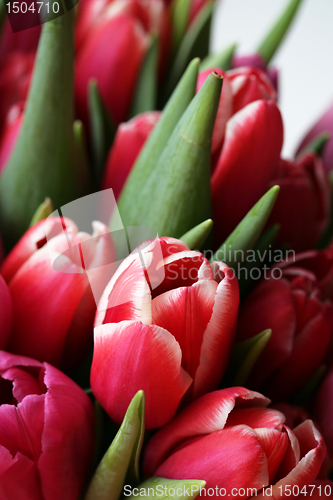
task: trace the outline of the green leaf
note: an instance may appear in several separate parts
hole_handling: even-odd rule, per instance
[[[123,490],[124,482],[134,484],[139,483],[139,457],[142,445],[144,432],[144,391],[139,391],[132,400],[129,406],[121,426],[116,436],[101,461],[92,479],[87,492],[85,496],[85,500],[118,500]]]
[[[141,193],[149,177],[154,171],[167,142],[179,120],[188,106],[196,92],[196,88],[199,64],[199,59],[194,59],[189,65],[182,78],[162,113],[160,118],[142,149],[134,165],[122,191],[117,204],[121,214],[130,213],[133,205],[133,200],[137,200],[138,194]]]
[[[163,500],[176,500],[195,499],[200,493],[200,489],[204,489],[206,482],[198,480],[178,480],[155,477],[152,477],[140,485],[139,485],[137,490],[133,491],[130,487],[124,489],[124,493],[128,499],[134,500],[139,497],[152,498]],[[129,496],[127,495],[133,493]]]
[[[50,198],[46,198],[44,202],[38,207],[33,216],[30,223],[30,227],[41,221],[45,219],[53,213],[54,209]]]
[[[81,188],[80,181],[84,166],[76,164],[76,146],[73,132],[74,112],[73,79],[74,46],[73,39],[73,11],[44,24],[36,58],[34,74],[28,97],[23,125],[13,152],[0,180],[0,227],[7,249],[13,245],[28,227],[37,206],[48,196],[52,199],[55,209],[86,194]]]
[[[258,257],[258,258],[246,262],[242,264],[242,270],[239,274],[238,278],[240,295],[241,301],[246,296],[258,280],[251,278],[251,271],[256,268],[262,270],[268,260],[269,262],[269,251],[276,240],[280,227],[278,224],[274,224],[262,234],[253,248],[254,255]]]
[[[213,226],[213,222],[212,219],[208,219],[193,228],[182,236],[179,238],[192,250],[199,250],[205,241],[207,237],[211,231]]]
[[[183,38],[189,23],[190,5],[191,7],[192,0],[174,0],[171,5],[171,12],[172,34],[172,46],[174,51],[178,48]]]
[[[263,58],[266,64],[268,65],[284,38],[303,0],[291,0],[288,4],[283,12],[277,21],[266,36],[260,45],[257,51]]]
[[[98,89],[98,85],[96,79],[91,79],[89,83],[88,98],[90,122],[91,142],[93,161],[93,176],[96,188],[99,188],[103,173],[104,166],[108,155],[109,150],[113,142],[116,132],[116,126],[109,113],[106,108]]]
[[[308,151],[315,153],[319,156],[322,157],[324,151],[328,141],[330,140],[331,136],[332,135],[328,132],[324,132],[320,134],[308,144],[306,146],[301,152]]]
[[[292,399],[292,404],[307,407],[311,402],[317,391],[327,371],[327,366],[323,364],[318,367],[318,368],[309,379]]]
[[[124,226],[144,226],[154,228],[160,236],[167,236],[179,237],[195,226],[211,216],[210,168],[211,146],[211,139],[222,86],[222,77],[212,72],[183,115],[170,138],[153,172],[147,179],[142,189],[137,191],[125,213],[118,204]]]
[[[80,171],[81,171],[80,180],[80,187],[84,192],[88,192],[90,189],[90,185],[91,181],[89,173],[90,168],[88,160],[88,154],[83,123],[79,120],[75,120],[73,126],[74,137],[76,146],[75,150],[76,156],[76,164],[81,166]]]
[[[264,227],[273,208],[279,192],[279,186],[274,186],[260,199],[248,213],[214,255],[211,260],[222,261],[231,267],[237,263],[244,262],[247,252],[252,249],[259,237]]]
[[[182,40],[169,72],[169,77],[166,84],[164,92],[164,97],[168,98],[177,84],[189,62],[195,57],[202,59],[206,57],[209,51],[209,46],[211,23],[214,5],[214,1],[209,1],[202,9],[185,34]]]
[[[272,334],[272,330],[268,329],[250,338],[235,345],[230,360],[228,370],[224,379],[223,378],[223,384],[227,378],[229,384],[235,386],[245,386],[255,364],[271,337]]]
[[[154,33],[151,38],[151,43],[143,62],[137,83],[131,109],[130,116],[132,117],[144,112],[156,109],[157,105],[157,82],[158,60],[159,50],[158,35]]]
[[[225,71],[231,69],[233,57],[238,44],[232,44],[222,51],[218,53],[210,54],[202,61],[200,67],[200,71],[202,71],[213,68],[219,68]]]

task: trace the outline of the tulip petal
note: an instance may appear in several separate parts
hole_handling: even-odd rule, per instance
[[[9,340],[12,327],[13,319],[13,311],[12,300],[7,285],[0,274],[0,313],[1,311],[0,320],[0,349],[4,349],[7,345]]]
[[[242,425],[219,431],[203,437],[173,453],[159,466],[153,475],[176,479],[203,478],[206,482],[206,489],[218,487],[226,489],[227,495],[231,496],[231,489],[250,488],[256,488],[260,489],[268,484],[267,459],[255,432],[246,426]],[[234,498],[241,498],[241,495],[237,496]]]
[[[268,429],[264,428],[255,430],[258,437],[261,445],[267,457],[268,465],[269,482],[272,483],[279,468],[285,453],[288,447],[289,441],[288,435],[283,427],[280,429]]]
[[[215,281],[202,280],[189,287],[178,288],[164,293],[152,300],[152,317],[153,323],[169,331],[179,343],[182,354],[182,366],[195,381],[196,374],[200,361],[200,356],[204,332],[212,315],[215,297],[215,293],[218,285]]]
[[[120,423],[132,398],[138,390],[144,390],[146,398],[146,427],[150,428],[162,426],[172,418],[177,409],[181,399],[193,381],[181,366],[181,351],[179,345],[173,336],[162,328],[153,325],[149,326],[136,322],[124,321],[120,323],[105,324],[95,328],[95,341],[94,354],[91,371],[91,386],[96,397],[109,414],[112,419]]]
[[[247,390],[241,387],[235,387],[206,394],[190,404],[167,425],[160,430],[149,442],[145,451],[143,467],[144,469],[144,474],[150,474],[159,466],[171,450],[179,443],[189,438],[211,433],[223,429],[226,423],[228,416],[236,405],[237,408],[256,406],[263,407],[268,405],[270,401],[259,393]]]
[[[200,358],[200,363],[194,380],[193,397],[198,397],[207,392],[215,389],[221,380],[227,364],[234,339],[237,319],[239,299],[239,293],[238,282],[234,274],[228,266],[222,263],[216,263],[213,267],[213,272],[218,268],[223,277],[216,290],[215,301],[211,317],[203,336]]]
[[[81,492],[90,471],[94,444],[94,421],[93,408],[89,397],[71,380],[51,365],[45,363],[44,383],[48,389],[45,399],[44,428],[42,438],[42,452],[37,465],[41,480],[41,486],[44,498],[71,500],[77,498]],[[61,433],[58,429],[60,414],[61,416]],[[84,447],[81,446],[84,438]]]
[[[2,446],[0,446],[0,498],[3,500],[11,500],[15,499],[26,500],[43,500],[44,498],[40,489],[39,479],[34,462],[27,457],[18,452],[13,458],[9,451]]]
[[[250,427],[255,429],[262,428],[273,429],[285,422],[285,416],[280,412],[271,408],[247,408],[243,409],[236,409],[229,414],[225,427],[227,427],[244,424]]]

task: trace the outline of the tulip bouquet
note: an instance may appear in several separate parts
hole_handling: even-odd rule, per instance
[[[234,43],[219,53],[209,53],[210,28],[215,6],[214,0],[82,0],[64,7],[55,0],[48,2],[14,2],[0,8],[0,500],[116,500],[141,497],[181,500],[208,497],[333,498],[333,174],[332,109],[327,112],[306,136],[293,159],[282,158],[283,122],[278,103],[278,70],[269,65],[301,4],[301,0],[290,0],[254,55],[240,56]],[[44,17],[39,17],[38,4],[44,6]]]

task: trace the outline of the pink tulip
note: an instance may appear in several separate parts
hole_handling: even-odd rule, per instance
[[[331,191],[329,178],[322,159],[313,153],[305,153],[294,161],[281,160],[276,173],[276,177],[272,180],[271,185],[280,185],[279,195],[267,225],[278,223],[280,227],[278,241],[297,251],[302,251],[313,247],[329,222],[331,202]]]
[[[102,189],[112,188],[116,199],[117,199],[137,157],[142,147],[159,119],[160,113],[156,111],[154,112],[147,112],[139,115],[127,122],[123,123],[118,127],[115,139],[109,153],[105,168]]]
[[[275,266],[268,278],[261,281],[244,301],[240,310],[238,325],[238,340],[248,339],[268,328],[272,329],[272,336],[256,364],[249,382],[250,387],[260,388],[276,402],[288,398],[301,388],[322,363],[329,346],[333,331],[332,277],[333,269],[333,251],[330,249],[322,252],[312,251],[298,255]]]
[[[225,488],[227,496],[238,498],[248,498],[255,495],[246,493],[248,488],[256,488],[260,499],[264,499],[265,495],[262,489],[271,486],[270,498],[286,498],[284,485],[297,485],[301,487],[311,483],[316,479],[326,452],[324,441],[312,422],[308,420],[291,431],[284,423],[285,419],[284,415],[276,410],[266,408],[270,401],[260,394],[240,387],[235,387],[207,394],[189,405],[151,439],[147,446],[144,457],[144,473],[153,473],[157,476],[173,479],[200,479],[206,481],[206,491]],[[221,498],[217,493],[209,497],[215,499]]]
[[[180,241],[166,237],[145,243],[124,260],[106,288],[100,302],[95,321],[94,352],[91,373],[91,387],[96,397],[114,421],[120,423],[131,399],[140,388],[146,393],[146,427],[150,428],[162,426],[173,417],[182,399],[189,401],[217,387],[225,370],[232,344],[238,308],[238,283],[232,271],[224,263],[213,263],[212,268],[202,254],[191,251]],[[141,263],[142,259],[145,263],[145,269]]]
[[[17,139],[19,135],[23,121],[24,114],[23,113],[23,103],[19,103],[21,104],[16,104],[11,107],[7,115],[2,134],[0,142],[0,175],[9,159],[15,145]]]
[[[29,229],[7,257],[1,269],[1,274],[8,283],[15,311],[12,335],[8,350],[15,353],[30,356],[43,361],[47,361],[56,366],[61,366],[67,370],[73,370],[88,352],[92,346],[93,336],[93,321],[96,309],[96,303],[112,274],[110,264],[116,260],[112,239],[106,226],[96,221],[93,225],[94,231],[92,237],[85,233],[79,233],[74,223],[70,219],[48,218]]]
[[[12,327],[13,319],[13,311],[12,302],[9,290],[7,284],[0,274],[0,349],[4,349],[7,345],[9,341]]]
[[[94,416],[92,404],[87,395],[73,381],[51,365],[1,351],[0,357],[0,500],[54,500],[60,498],[64,500],[77,500],[89,476],[93,451]]]
[[[75,84],[78,112],[87,121],[87,91],[89,80],[95,77],[102,97],[111,115],[117,123],[125,120],[130,107],[140,69],[150,41],[150,33],[155,32],[161,33],[161,61],[165,61],[169,40],[170,30],[168,17],[162,0],[150,0],[146,3],[142,0],[115,0],[108,2],[96,3],[96,0],[86,1],[78,21],[76,72]]]
[[[246,66],[264,71],[276,91],[278,90],[278,79],[279,75],[278,70],[274,67],[267,67],[265,62],[260,54],[252,54],[247,56],[243,56],[235,55],[232,61],[232,68],[236,69],[241,68]]]
[[[328,109],[315,124],[308,133],[303,140],[298,149],[297,153],[298,153],[311,142],[319,135],[325,132],[329,132],[330,138],[324,150],[323,155],[324,164],[325,164],[329,171],[333,170],[333,111],[333,102]]]
[[[0,70],[0,93],[1,97],[0,106],[0,132],[5,122],[6,117],[12,105],[19,103],[26,100],[32,75],[34,63],[34,54],[21,52],[12,52],[7,58]]]
[[[275,175],[279,160],[283,139],[283,126],[280,112],[274,101],[258,100],[249,104],[230,119],[227,124],[225,138],[221,154],[212,177],[212,195],[215,233],[215,245],[220,245],[233,230],[251,208],[268,189],[268,184]]]

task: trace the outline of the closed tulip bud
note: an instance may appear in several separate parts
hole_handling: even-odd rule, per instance
[[[0,495],[2,500],[20,499],[29,500],[52,500],[59,497],[65,500],[76,500],[82,492],[90,472],[94,442],[94,416],[92,403],[82,389],[60,371],[47,363],[41,363],[32,359],[0,351]]]
[[[160,112],[147,112],[139,115],[127,122],[123,123],[119,126],[105,166],[104,177],[102,185],[102,189],[112,188],[116,199],[117,199],[137,157],[142,148],[158,120],[160,116]]]
[[[276,175],[272,181],[272,185],[280,185],[280,193],[269,220],[268,224],[278,223],[280,227],[278,238],[280,242],[297,251],[301,251],[313,247],[329,222],[331,199],[331,191],[329,178],[322,159],[314,153],[305,153],[294,161],[281,160],[278,165]]]
[[[101,293],[111,276],[104,266],[116,261],[113,243],[107,228],[101,223],[94,222],[93,227],[94,231],[92,236],[79,232],[75,224],[70,220],[55,217],[44,220],[29,229],[13,249],[4,262],[0,271],[7,283],[12,297],[15,315],[11,339],[8,350],[14,353],[31,356],[42,361],[47,361],[66,370],[73,370],[88,352],[92,346],[93,334],[93,323],[98,297],[94,297],[93,292],[99,289]]]
[[[232,60],[232,68],[236,69],[246,67],[250,67],[253,69],[255,68],[264,72],[265,72],[266,76],[275,90],[278,91],[278,78],[279,74],[277,69],[274,67],[270,67],[268,68],[265,62],[260,54],[255,53],[247,56],[243,56],[235,55]]]
[[[0,142],[0,174],[4,168],[13,150],[21,128],[23,120],[23,105],[21,102],[20,104],[16,104],[11,107],[7,115]]]
[[[206,492],[210,492],[209,497],[217,500],[221,494],[241,498],[255,497],[263,499],[267,496],[274,498],[284,498],[288,496],[284,485],[297,485],[301,487],[311,483],[316,479],[325,455],[326,448],[323,439],[310,419],[291,430],[285,424],[285,416],[277,410],[266,408],[270,401],[260,394],[240,387],[234,387],[207,394],[190,404],[150,440],[145,451],[143,467],[146,474],[153,472],[155,476],[173,479],[180,479],[200,478],[206,482]],[[266,496],[264,490],[270,487]]]
[[[5,349],[9,341],[12,327],[13,319],[13,311],[12,302],[9,290],[7,284],[0,274],[0,349]]]
[[[87,121],[87,97],[89,80],[95,77],[102,97],[110,114],[117,123],[124,121],[130,108],[140,70],[150,42],[150,33],[155,32],[161,33],[161,60],[166,58],[165,52],[168,46],[169,28],[167,14],[162,0],[151,0],[147,3],[140,0],[131,0],[127,2],[116,0],[99,4],[94,0],[88,0],[83,6],[79,16],[76,37],[77,50],[75,87],[78,110],[81,118]]]
[[[331,341],[333,330],[332,276],[333,268],[333,257],[332,248],[321,252],[311,251],[291,257],[273,267],[267,279],[263,279],[245,300],[240,310],[237,335],[240,341],[251,337],[267,328],[272,328],[272,335],[257,362],[249,380],[250,387],[260,388],[275,401],[281,401],[294,395],[314,373],[323,361]]]
[[[280,112],[274,101],[258,100],[249,104],[230,119],[227,124],[223,147],[211,180],[215,238],[215,243],[217,247],[225,240],[252,207],[265,193],[269,187],[269,183],[275,175],[280,156],[283,139],[283,126]]]
[[[15,104],[26,100],[29,88],[33,70],[35,56],[31,53],[17,52],[12,52],[7,58],[0,70],[0,92],[1,96],[0,105],[0,131],[4,125],[7,114],[11,107]]]
[[[238,308],[238,282],[229,267],[222,263],[215,263],[211,266],[201,253],[192,251],[181,241],[166,237],[146,242],[123,261],[103,293],[95,321],[94,352],[91,373],[91,387],[96,397],[114,421],[121,422],[130,401],[139,388],[146,393],[146,427],[151,428],[162,426],[172,418],[182,400],[189,401],[218,386],[225,369],[232,344]]]

